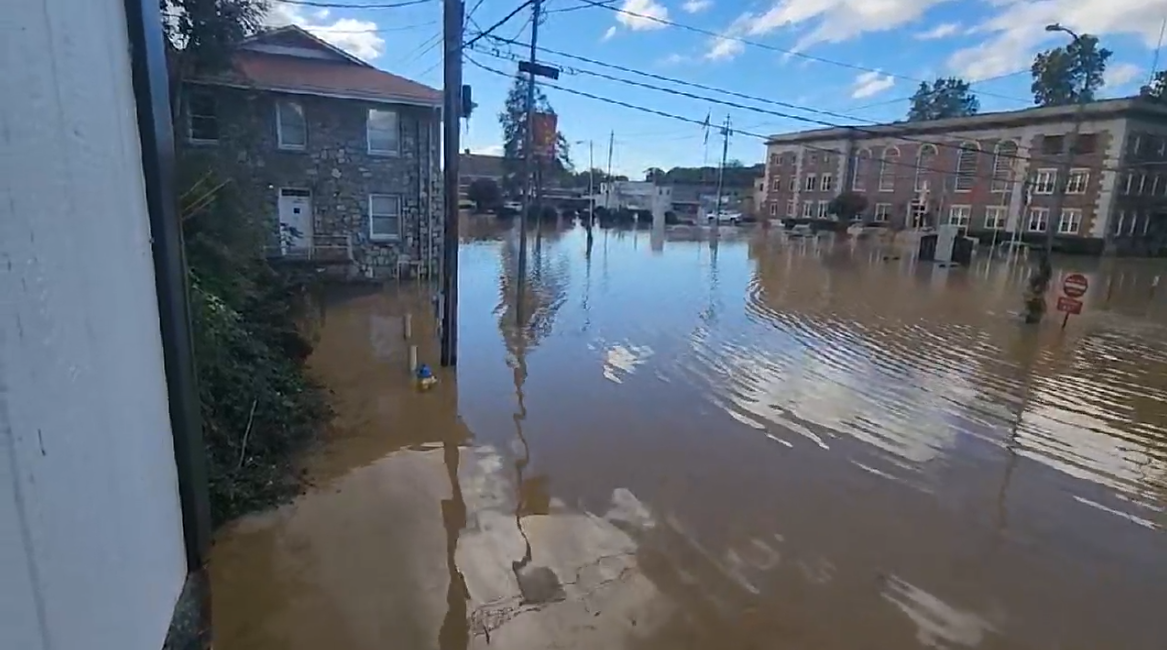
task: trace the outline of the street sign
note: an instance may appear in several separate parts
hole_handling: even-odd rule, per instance
[[[1083,275],[1079,273],[1074,273],[1065,277],[1062,284],[1062,291],[1067,297],[1076,299],[1084,296],[1087,292],[1089,284],[1087,278]]]
[[[1064,296],[1059,296],[1057,304],[1057,310],[1066,313],[1068,318],[1069,314],[1079,315],[1081,313],[1083,305],[1082,301],[1072,298]]]
[[[558,135],[556,114],[547,112],[536,112],[533,116],[533,152],[536,157],[541,157],[549,160],[554,158],[556,154],[556,143]]]

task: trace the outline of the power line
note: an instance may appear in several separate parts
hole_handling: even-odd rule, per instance
[[[482,31],[471,39],[463,44],[464,49],[473,46],[479,40],[484,37],[488,36],[495,30],[505,23],[533,2],[533,0],[526,0],[516,7],[509,13],[486,29]]]
[[[360,4],[354,4],[320,1],[322,0],[274,0],[277,2],[294,5],[321,8],[366,9],[375,9],[396,8],[423,4],[432,2],[435,0],[404,0],[400,2],[390,3]]]
[[[764,43],[676,22],[667,19],[631,11],[593,0],[580,0],[585,4],[664,25],[673,27],[723,40],[727,40],[808,60],[866,72],[875,72],[889,76],[919,83],[925,80],[895,73],[886,73],[881,70],[860,65],[823,58],[797,51],[781,48]],[[1012,101],[1029,103],[1029,100],[1023,100],[1013,97],[989,93],[982,94]]]
[[[706,121],[681,116],[661,110],[638,105],[623,101],[601,96],[551,83],[544,82],[542,86],[602,102],[703,127],[707,126]],[[877,161],[882,165],[908,168],[918,171],[925,171],[948,177],[970,176],[957,171],[938,168],[883,158]],[[487,66],[467,56],[467,60],[477,67],[497,75],[510,78],[510,74]],[[761,140],[765,142],[769,140],[770,136],[733,128],[732,132]],[[995,182],[1017,185],[1026,183],[1026,178],[990,178]],[[844,153],[834,149],[803,144],[802,147],[810,150],[839,155]],[[1108,169],[1102,168],[1106,171],[1117,171]]]
[[[582,74],[670,94],[738,109],[756,112],[832,128],[838,128],[882,138],[887,138],[924,145],[966,151],[965,144],[921,139],[857,126],[840,124],[824,120],[745,105],[734,102],[640,82],[589,70],[563,68],[568,74]],[[543,48],[539,49],[593,64],[676,84],[747,99],[753,101],[772,104],[808,112],[851,119],[859,119],[851,116],[753,96],[664,76]],[[1041,157],[1026,156],[994,151],[992,155],[1014,160],[1031,161],[1044,164],[1055,164],[1057,160]],[[503,59],[516,60],[513,52],[506,56],[497,51],[484,50],[480,47],[475,49],[488,55]],[[1102,167],[1102,171],[1121,171],[1113,168]],[[490,37],[495,40],[517,44],[497,37]],[[977,154],[982,152],[978,143]]]
[[[992,82],[1024,74],[1032,73],[1030,68],[1025,68],[1006,73],[1001,74],[974,81],[969,82],[969,86]],[[851,107],[847,110],[856,111],[865,110],[902,101],[909,101],[915,98],[915,94],[908,96],[904,96],[861,105],[855,107]],[[935,90],[930,90],[925,94],[930,95],[943,91]]]

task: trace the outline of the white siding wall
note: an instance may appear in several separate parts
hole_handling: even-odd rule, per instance
[[[169,423],[146,210],[122,0],[10,0],[0,16],[0,648],[18,650],[157,650],[161,645],[186,572],[176,474]]]

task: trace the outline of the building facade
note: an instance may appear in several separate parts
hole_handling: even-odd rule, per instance
[[[337,264],[352,278],[391,278],[404,272],[430,274],[435,270],[441,247],[440,91],[377,69],[293,26],[264,33],[244,43],[233,57],[230,71],[196,78],[184,87],[182,159],[216,170],[222,178],[230,180],[248,208],[270,219],[275,254]]]
[[[822,129],[771,137],[767,144],[766,205],[770,216],[799,220],[835,220],[829,209],[830,200],[845,190],[863,194],[869,203],[865,220],[920,228],[944,224],[958,225],[982,239],[1013,238],[1034,242],[1044,241],[1048,229],[1053,228],[1057,249],[1098,252],[1106,248],[1122,253],[1144,254],[1158,252],[1167,242],[1167,107],[1135,98],[1094,102],[1083,107],[1081,131],[1072,153],[1069,177],[1059,178],[1058,168],[1067,153],[1077,106],[1030,109],[916,123]],[[1061,215],[1050,215],[1056,184],[1065,182],[1066,194]]]

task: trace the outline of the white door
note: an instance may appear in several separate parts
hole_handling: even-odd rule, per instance
[[[305,253],[311,250],[313,238],[313,224],[311,198],[311,193],[308,189],[280,189],[279,204],[279,216],[281,249],[285,253]]]

